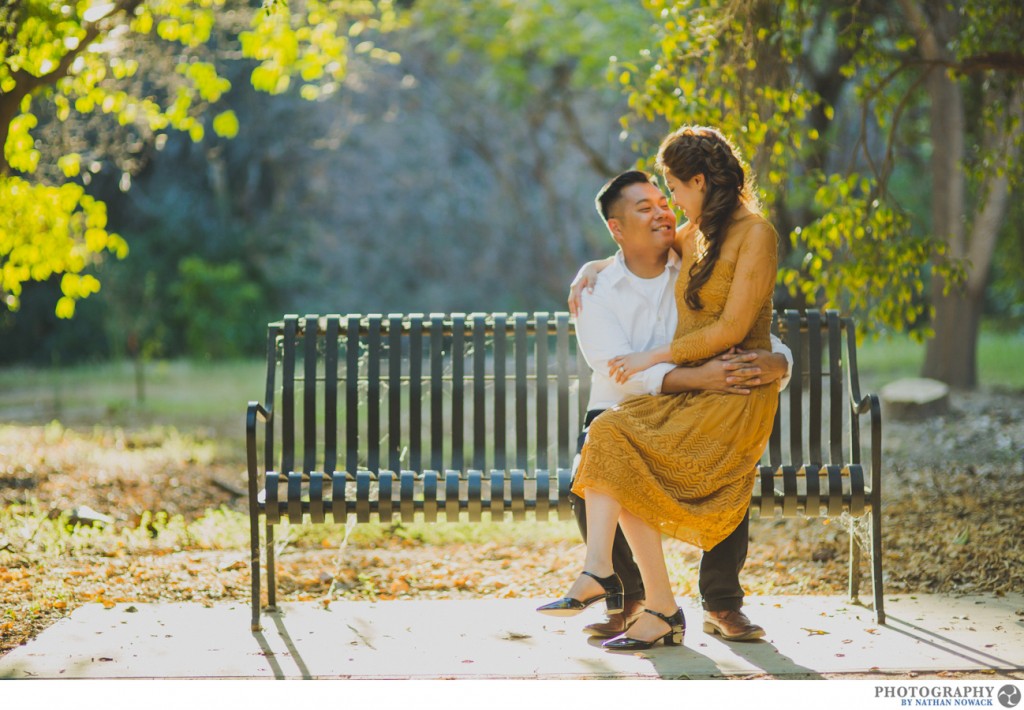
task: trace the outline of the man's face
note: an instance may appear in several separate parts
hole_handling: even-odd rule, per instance
[[[670,248],[675,238],[676,219],[666,197],[657,187],[650,183],[636,183],[630,185],[623,190],[609,217],[608,225],[614,237],[624,251],[663,252]]]

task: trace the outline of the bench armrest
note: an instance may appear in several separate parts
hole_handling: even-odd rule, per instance
[[[857,462],[860,458],[860,444],[859,440],[860,424],[859,419],[865,415],[869,416],[870,430],[870,469],[873,504],[881,503],[881,471],[882,467],[881,454],[881,407],[878,395],[871,394],[865,396],[857,402],[851,402],[851,408],[854,419],[851,423],[851,431],[853,435],[852,454]]]
[[[256,401],[250,401],[247,406],[246,421],[246,449],[250,499],[255,501],[255,488],[258,484],[258,477],[259,473],[257,455],[257,442],[256,438],[258,422],[268,423],[271,418],[271,414],[263,405]]]

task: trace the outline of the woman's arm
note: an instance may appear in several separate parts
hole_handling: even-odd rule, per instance
[[[618,381],[624,381],[636,372],[662,362],[681,364],[707,359],[725,351],[741,342],[749,332],[765,300],[771,296],[775,284],[777,268],[777,237],[771,225],[763,224],[754,227],[748,232],[740,246],[734,276],[723,312],[715,321],[675,340],[671,344],[652,350],[625,355],[609,360],[609,375]]]
[[[582,266],[571,284],[568,300],[568,306],[570,314],[575,317],[579,315],[582,306],[580,296],[584,288],[587,288],[588,292],[592,293],[599,273],[614,262],[614,255],[604,259],[587,262]]]
[[[716,320],[701,328],[683,335],[672,342],[670,348],[671,360],[677,364],[705,359],[720,353],[741,342],[750,331],[765,301],[770,298],[775,286],[777,271],[777,236],[771,225],[763,223],[753,227],[745,236],[739,249],[734,275],[723,311]]]

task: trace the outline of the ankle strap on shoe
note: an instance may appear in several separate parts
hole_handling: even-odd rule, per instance
[[[681,624],[685,624],[683,614],[681,608],[677,608],[676,612],[669,616],[661,613],[649,608],[645,608],[644,611],[657,617],[663,621],[671,627],[674,627]]]
[[[621,587],[621,583],[615,573],[606,577],[600,577],[588,571],[584,570],[581,574],[590,577],[598,582],[605,589],[613,588],[617,589]]]

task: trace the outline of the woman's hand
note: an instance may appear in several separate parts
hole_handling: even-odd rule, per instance
[[[605,267],[611,263],[613,256],[604,260],[587,262],[582,266],[570,286],[570,292],[567,300],[569,312],[573,317],[577,317],[582,307],[581,296],[584,289],[592,293],[599,274]]]
[[[609,376],[618,383],[623,383],[636,373],[649,368],[658,362],[653,356],[652,351],[644,351],[621,356],[616,356],[608,361],[609,367]]]

